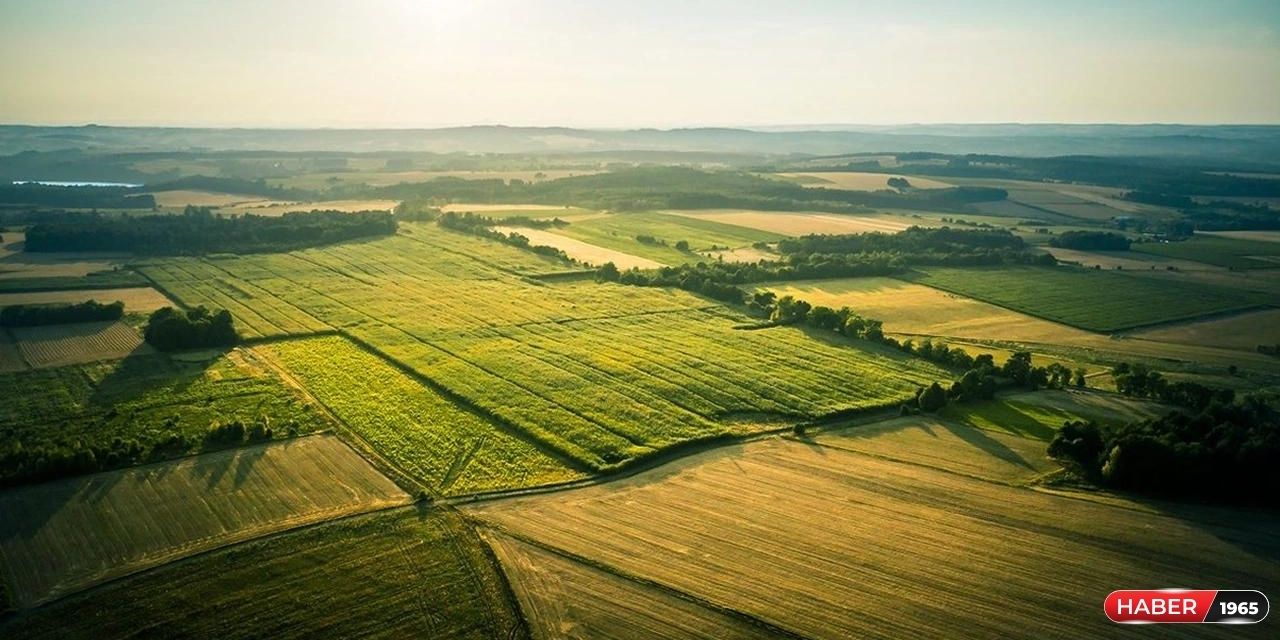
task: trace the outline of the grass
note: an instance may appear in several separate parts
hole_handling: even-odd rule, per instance
[[[266,418],[279,436],[292,429],[303,434],[329,425],[325,420],[275,377],[239,350],[223,355],[210,355],[206,361],[182,362],[163,355],[140,356],[117,361],[0,374],[0,422],[0,444],[28,449],[72,448],[77,444],[101,450],[112,449],[112,441],[137,442],[145,452],[177,435],[189,441],[181,448],[156,452],[157,459],[197,451],[211,423],[239,420],[249,425]],[[4,469],[3,479],[10,479],[20,469]],[[137,461],[122,457],[111,466],[120,466]]]
[[[336,329],[514,432],[589,469],[602,470],[676,444],[759,428],[754,418],[801,420],[841,411],[893,404],[910,395],[919,384],[949,377],[949,373],[898,352],[787,328],[753,332],[733,329],[749,319],[726,311],[718,304],[681,291],[581,282],[546,284],[524,276],[565,270],[566,265],[512,247],[426,225],[406,225],[409,235],[285,254],[153,261],[141,267],[167,291],[188,303],[227,306],[248,336],[304,335],[321,328]]]
[[[352,430],[400,468],[435,492],[448,495],[533,486],[576,479],[583,475],[518,436],[512,435],[485,417],[463,408],[429,387],[339,336],[272,343],[256,349],[281,363]]]
[[[1057,391],[1005,396],[986,401],[948,405],[938,415],[957,424],[985,430],[1005,433],[1046,442],[1050,441],[1065,422],[1090,420],[1115,424],[1158,416],[1173,409],[1153,403],[1129,400],[1109,394]]]
[[[556,229],[556,233],[610,249],[656,261],[663,264],[672,265],[705,260],[698,252],[717,247],[742,248],[757,242],[771,242],[783,238],[779,234],[690,217],[651,212],[610,214],[574,222],[565,227]],[[688,241],[690,251],[677,250],[673,245],[682,240]],[[640,242],[636,236],[649,236],[663,244]]]
[[[1060,267],[931,268],[915,272],[910,278],[916,282],[1040,317],[1092,331],[1108,332],[1260,306],[1266,302],[1266,297],[1227,291],[1192,283],[1136,277],[1112,272]]]
[[[1273,584],[1280,580],[1280,568],[1272,561],[1280,519],[1271,514],[1187,508],[1174,516],[1010,486],[921,464],[909,464],[813,442],[772,439],[709,452],[624,480],[577,490],[469,506],[467,514],[512,536],[591,564],[623,578],[636,577],[684,593],[687,599],[714,603],[809,638],[887,637],[1112,637],[1116,629],[1097,609],[1116,584]],[[925,436],[913,445],[944,461],[957,446],[975,463],[983,455],[1003,466],[998,438],[964,441]],[[1200,637],[1205,630],[1175,625],[1160,632],[1174,638]]]
[[[1196,235],[1190,239],[1178,242],[1157,242],[1139,243],[1132,246],[1133,251],[1172,258],[1183,259],[1236,269],[1280,268],[1280,243],[1270,242],[1263,240],[1201,235]]]
[[[218,546],[333,517],[408,502],[409,497],[350,448],[333,437],[319,436],[190,457],[177,461],[27,487],[0,494],[0,547],[20,606],[28,607],[109,579]]]
[[[398,511],[352,518],[237,546],[138,575],[0,622],[0,634],[15,640],[101,638],[150,635],[178,638],[221,638],[225,639],[342,637],[347,638],[528,638],[527,632],[508,598],[504,597],[502,580],[473,533],[450,511]]]

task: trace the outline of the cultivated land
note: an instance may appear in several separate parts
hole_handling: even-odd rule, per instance
[[[354,212],[370,210],[385,211],[393,210],[399,203],[397,200],[332,200],[290,203],[290,202],[249,203],[220,207],[218,213],[227,214],[244,214],[248,213],[266,216],[277,216],[292,212],[308,212],[314,210],[332,210],[344,212]]]
[[[1197,235],[1201,235],[1216,236],[1235,239],[1258,241],[1275,242],[1280,243],[1280,231],[1223,231],[1219,232],[1198,232]]]
[[[493,638],[516,640],[529,637],[512,604],[503,594],[502,580],[474,533],[451,511],[402,509],[329,523],[220,550],[129,577],[0,622],[0,635],[16,639],[107,639],[143,636],[240,639],[341,637],[474,639]]]
[[[151,447],[177,434],[191,439],[193,443],[159,455],[164,458],[189,452],[203,440],[210,425],[237,420],[247,425],[268,421],[280,437],[291,431],[303,433],[330,426],[327,421],[244,352],[238,349],[222,356],[214,352],[199,360],[181,361],[162,355],[149,355],[114,361],[0,374],[0,387],[8,391],[0,396],[0,440],[19,443],[25,448],[66,447],[79,443],[87,447],[108,448],[115,439]]]
[[[271,204],[271,200],[259,196],[190,190],[166,190],[152,193],[158,207],[164,208],[181,209],[188,205],[207,207],[253,206],[260,206]]]
[[[619,576],[635,576],[811,638],[992,637],[1088,638],[1115,637],[1119,630],[1098,612],[1098,605],[1117,584],[1276,584],[1280,571],[1274,559],[1280,551],[1280,522],[1274,515],[1184,510],[1179,517],[1149,513],[982,480],[922,464],[897,462],[820,443],[772,439],[705,453],[626,480],[568,492],[493,502],[467,508],[469,514],[509,535],[590,562]],[[1237,636],[1233,631],[1173,626],[1160,629],[1164,637]],[[982,440],[972,447],[993,446]]]
[[[777,638],[773,630],[686,600],[654,587],[632,581],[529,543],[490,531],[484,537],[496,554],[517,598],[534,638],[550,640],[564,638],[579,640],[631,640],[636,638],[708,640]]]
[[[979,402],[949,405],[939,414],[951,423],[994,432],[1003,432],[1019,437],[1040,440],[1040,448],[1053,438],[1059,428],[1067,421],[1093,421],[1103,424],[1121,424],[1160,416],[1172,410],[1170,406],[1126,398],[1115,394],[1077,391],[1042,391],[1004,395],[998,398]]]
[[[906,178],[913,189],[934,189],[951,187],[951,184],[934,179],[916,176],[905,176],[890,174],[863,172],[811,172],[807,173],[782,173],[777,175],[795,180],[806,186],[835,189],[865,191],[886,190],[891,189],[886,182],[891,178]]]
[[[1280,344],[1280,310],[1271,309],[1244,313],[1228,317],[1179,324],[1136,331],[1129,335],[1147,340],[1166,342],[1203,344],[1225,348],[1253,351],[1260,345],[1271,345]]]
[[[255,349],[279,363],[362,440],[369,443],[399,469],[422,483],[433,493],[449,495],[525,487],[580,479],[584,474],[536,447],[534,443],[506,431],[487,418],[457,405],[439,392],[343,338],[325,337],[272,343]]]
[[[670,213],[703,220],[744,227],[786,236],[796,236],[812,234],[841,234],[875,232],[893,233],[915,225],[928,226],[925,221],[903,216],[887,215],[848,215],[820,213],[736,210],[700,210],[696,211],[671,211]]]
[[[565,227],[556,229],[554,233],[575,238],[581,241],[649,259],[662,264],[672,265],[705,260],[703,253],[714,247],[726,247],[730,249],[746,248],[758,242],[773,242],[783,238],[779,234],[685,216],[663,213],[625,213],[599,216],[573,222]],[[689,244],[689,251],[677,250],[674,245],[683,240]],[[649,236],[657,242],[641,242],[637,236]]]
[[[546,284],[523,276],[564,271],[568,265],[520,249],[428,225],[406,225],[407,235],[285,254],[150,261],[141,269],[183,303],[227,307],[248,336],[277,336],[335,329],[539,446],[597,470],[686,441],[744,432],[847,410],[896,405],[922,385],[951,375],[931,364],[867,343],[812,336],[792,327],[750,332],[734,328],[749,319],[681,291],[581,282]],[[424,314],[422,300],[433,301]]]
[[[1101,252],[1076,250],[1044,246],[1043,250],[1052,255],[1060,261],[1074,263],[1091,268],[1096,266],[1105,269],[1119,269],[1131,271],[1176,269],[1181,272],[1190,271],[1221,270],[1225,268],[1188,260],[1176,259],[1133,251]]]
[[[172,302],[152,287],[134,287],[133,288],[74,290],[10,293],[0,293],[0,307],[21,304],[77,303],[92,300],[104,303],[119,301],[124,303],[126,313],[148,313],[164,306],[173,306]]]
[[[647,258],[583,241],[564,235],[560,231],[554,232],[531,228],[496,226],[494,230],[503,233],[517,233],[528,238],[531,244],[550,246],[561,250],[572,259],[588,265],[602,265],[611,261],[621,270],[633,268],[647,269],[665,266],[663,263]]]
[[[33,368],[43,368],[118,359],[133,355],[143,355],[155,352],[144,343],[137,331],[122,321],[98,322],[26,327],[14,327],[9,329],[25,361]]]
[[[1267,301],[1263,296],[1245,295],[1190,283],[1169,281],[1157,283],[1153,280],[1109,272],[1069,268],[1025,267],[977,268],[930,268],[917,271],[911,278],[916,282],[1033,315],[1094,331],[1112,331],[1261,306]]]
[[[329,435],[311,437],[203,455],[177,461],[49,483],[0,493],[0,549],[17,604],[27,607],[106,580],[218,546],[333,517],[408,502],[409,497],[347,446]]]
[[[1150,242],[1134,244],[1131,249],[1138,252],[1187,260],[1236,269],[1271,269],[1280,268],[1280,243],[1261,240],[1253,240],[1215,236],[1202,236],[1198,234],[1190,239],[1178,242]]]

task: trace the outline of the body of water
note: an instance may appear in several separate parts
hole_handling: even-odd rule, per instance
[[[117,187],[136,188],[144,186],[143,184],[135,183],[103,182],[93,181],[55,181],[33,180],[27,180],[23,181],[12,181],[14,185],[31,184],[65,187]]]

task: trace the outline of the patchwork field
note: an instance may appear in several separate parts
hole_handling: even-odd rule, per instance
[[[777,631],[700,605],[650,586],[626,579],[512,537],[489,531],[484,537],[494,551],[516,595],[534,638],[542,640],[568,639],[581,640],[632,640],[638,638],[681,640],[699,639],[720,640],[778,638]]]
[[[844,234],[874,232],[893,233],[917,224],[925,226],[922,221],[903,216],[847,215],[824,213],[783,212],[739,210],[700,210],[696,211],[670,211],[674,214],[788,236],[797,236],[811,234]]]
[[[916,282],[1037,316],[1093,331],[1106,332],[1256,307],[1267,302],[1263,296],[1241,294],[1184,282],[1153,280],[1109,272],[1074,268],[1013,267],[964,269],[931,267],[917,272],[911,278]]]
[[[890,174],[863,172],[809,172],[807,173],[782,173],[777,175],[795,180],[806,186],[846,190],[870,191],[891,189],[886,182],[891,178],[907,178],[912,188],[919,189],[934,189],[947,188],[954,185],[939,180],[918,176],[906,176]]]
[[[701,253],[715,247],[746,248],[757,242],[773,242],[784,237],[778,234],[686,216],[663,213],[622,213],[598,216],[574,222],[567,226],[555,230],[556,234],[567,236],[595,245],[646,258],[662,264],[672,265],[706,260]],[[675,248],[675,244],[681,241],[688,242],[689,250],[683,251]],[[639,236],[650,236],[656,242],[640,242]]]
[[[680,291],[578,282],[547,284],[522,277],[529,272],[562,272],[566,265],[509,246],[425,225],[409,225],[410,235],[279,255],[153,261],[140,268],[185,303],[228,307],[247,335],[288,335],[328,327],[339,328],[386,359],[428,381],[451,398],[459,398],[500,425],[591,469],[602,469],[680,442],[757,429],[762,422],[805,419],[838,411],[895,404],[921,384],[950,377],[948,372],[895,351],[830,337],[815,339],[794,328],[744,332],[733,327],[748,320],[705,300]]]
[[[1203,236],[1198,234],[1194,238],[1179,242],[1151,242],[1135,244],[1131,247],[1133,251],[1167,257],[1176,258],[1236,269],[1249,269],[1280,268],[1280,243],[1262,240],[1255,240],[1215,236]]]
[[[124,358],[128,356],[154,353],[153,349],[144,343],[136,330],[123,322],[114,321],[9,328],[25,361],[34,368],[54,367]]]
[[[1274,584],[1280,581],[1280,519],[1270,514],[1201,513],[1186,507],[1178,518],[994,483],[918,464],[906,464],[822,444],[773,439],[701,454],[622,481],[567,492],[492,502],[469,507],[466,512],[504,533],[585,560],[618,576],[639,576],[657,585],[811,638],[990,637],[1114,637],[1118,631],[1098,610],[1105,596],[1119,584]],[[1235,637],[1238,632],[1173,625],[1160,629],[1162,637]],[[957,444],[943,438],[934,456]]]
[[[200,450],[210,424],[236,420],[248,425],[268,421],[279,437],[291,432],[305,433],[330,426],[328,422],[244,352],[238,349],[225,355],[210,354],[202,360],[180,361],[161,355],[149,355],[122,360],[0,374],[0,387],[7,391],[0,395],[0,442],[16,444],[28,452],[81,449],[97,450],[98,462],[113,466],[129,464],[138,456],[155,461]],[[30,471],[11,461],[0,478],[7,483],[12,475]],[[10,454],[10,447],[0,447],[0,455]]]
[[[533,486],[577,479],[584,475],[517,435],[512,435],[485,417],[460,406],[386,362],[338,336],[271,343],[255,349],[280,363],[346,426],[404,472],[424,484],[434,493],[449,495]]]
[[[528,637],[512,604],[503,594],[501,579],[474,533],[449,510],[427,512],[406,509],[346,519],[235,546],[132,576],[0,621],[0,635],[17,640],[103,640],[143,636],[247,640],[267,637],[280,639],[429,637],[444,639],[498,638],[520,640]]]
[[[0,307],[21,304],[77,303],[92,300],[104,303],[119,301],[124,303],[126,313],[148,313],[162,307],[174,305],[164,295],[150,287],[134,287],[134,288],[74,290],[10,293],[0,293]]]
[[[214,547],[329,518],[409,502],[409,497],[347,446],[331,436],[317,436],[203,455],[171,462],[38,485],[0,493],[0,550],[14,590],[14,600],[26,608],[90,585]]]
[[[1201,344],[1230,349],[1253,351],[1260,345],[1271,345],[1280,344],[1280,310],[1270,309],[1261,311],[1248,312],[1228,317],[1171,325],[1136,331],[1129,335],[1147,340],[1164,342]]]
[[[502,233],[518,233],[528,238],[533,245],[546,245],[562,250],[571,258],[588,265],[597,266],[612,262],[620,269],[640,268],[645,269],[667,266],[651,259],[579,240],[564,234],[562,229],[555,232],[523,227],[508,227],[498,226],[493,229]]]

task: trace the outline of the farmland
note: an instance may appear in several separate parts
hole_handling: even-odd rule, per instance
[[[814,339],[797,329],[779,328],[765,332],[735,330],[745,318],[678,291],[578,282],[549,285],[524,279],[522,274],[564,270],[565,266],[519,249],[425,225],[413,225],[408,236],[277,255],[152,261],[141,268],[167,291],[187,303],[228,307],[246,335],[290,335],[330,327],[339,329],[386,358],[539,445],[593,469],[603,469],[681,442],[758,429],[761,416],[769,424],[898,403],[920,384],[949,377],[949,373],[891,350],[830,338]],[[421,314],[421,300],[432,300],[431,314]],[[755,372],[771,371],[767,381]]]
[[[81,447],[96,449],[108,457],[98,461],[114,466],[139,462],[125,451],[135,442],[141,449],[142,459],[162,459],[198,450],[211,424],[238,420],[246,425],[267,421],[283,436],[290,432],[307,433],[330,425],[252,358],[237,350],[224,355],[210,354],[203,360],[181,361],[162,355],[147,355],[121,360],[0,374],[0,386],[8,391],[0,403],[0,435],[5,443],[16,443],[27,450]],[[6,482],[22,470],[6,467]],[[171,448],[165,448],[175,435],[184,440]]]
[[[1150,242],[1132,245],[1134,251],[1172,258],[1188,260],[1235,269],[1271,269],[1280,268],[1280,244],[1270,241],[1214,236],[1204,236],[1198,235],[1190,239],[1178,242]]]
[[[982,269],[930,268],[913,275],[913,281],[1036,316],[1093,331],[1113,331],[1260,306],[1267,300],[1263,296],[1237,294],[1195,284],[1170,281],[1160,282],[1116,273],[1064,268],[1021,267],[1017,268]]]
[[[493,502],[468,508],[468,513],[500,531],[588,561],[619,576],[640,576],[665,588],[811,638],[882,637],[1102,637],[1114,635],[1115,629],[1096,609],[1116,584],[1275,584],[1280,572],[1270,560],[1280,548],[1275,515],[1236,516],[1187,509],[1176,517],[1008,486],[920,464],[906,464],[823,444],[774,439],[705,453],[630,479],[568,492]],[[1205,629],[1161,628],[1165,637],[1200,637]],[[981,440],[965,446],[992,446]]]
[[[409,509],[347,519],[238,545],[162,567],[0,621],[0,635],[16,639],[95,639],[145,635],[187,638],[222,638],[233,640],[260,638],[303,639],[324,636],[386,638],[421,636],[446,639],[477,638],[527,639],[515,608],[502,594],[501,579],[472,531],[451,511],[419,512]]]
[[[371,210],[384,211],[389,211],[395,208],[400,202],[392,200],[374,200],[333,200],[306,202],[252,202],[220,206],[218,212],[224,214],[252,214],[266,216],[277,216],[293,212],[305,212],[315,210],[332,210],[344,212],[354,212]]]
[[[28,606],[102,581],[217,546],[332,517],[407,502],[409,497],[341,442],[329,437],[320,436],[187,458],[182,460],[50,483],[0,494],[0,545],[19,605]],[[98,533],[89,540],[84,537],[85,530]]]
[[[517,233],[528,238],[533,245],[550,246],[563,251],[570,258],[588,265],[601,265],[611,262],[620,269],[640,268],[647,269],[660,267],[664,264],[651,259],[579,240],[559,232],[546,231],[538,229],[496,226],[493,230],[506,234]]]
[[[865,215],[845,215],[821,213],[733,210],[704,210],[700,211],[673,211],[669,213],[687,216],[696,219],[743,227],[784,236],[797,236],[811,234],[842,234],[876,232],[897,232],[914,225],[928,226],[925,221],[903,216]]]
[[[452,494],[531,486],[572,480],[583,476],[522,438],[506,432],[485,417],[462,408],[434,390],[339,336],[272,343],[256,349],[280,363],[345,424],[395,465],[437,493]]]
[[[664,264],[673,265],[705,259],[698,253],[714,247],[743,248],[758,242],[772,242],[783,238],[778,234],[702,219],[663,213],[623,213],[601,216],[574,222],[556,232],[591,244],[643,257]],[[683,240],[690,246],[687,251],[676,249],[673,245]],[[642,242],[636,238],[645,236],[652,238],[653,242]]]
[[[933,189],[946,188],[953,185],[938,180],[914,176],[907,177],[893,174],[860,172],[810,172],[808,173],[783,173],[778,176],[795,180],[806,186],[848,190],[869,191],[889,189],[887,182],[890,178],[907,178],[912,188],[919,189]]]
[[[1280,310],[1270,309],[1239,314],[1229,317],[1190,322],[1136,331],[1133,336],[1152,341],[1182,343],[1193,343],[1247,351],[1254,351],[1258,345],[1272,345],[1280,343]]]
[[[110,321],[31,327],[15,327],[10,330],[25,361],[34,368],[43,368],[117,359],[132,355],[152,354],[151,348],[144,344],[136,330],[122,322]]]
[[[965,404],[958,404],[946,407],[940,415],[952,423],[994,432],[1005,432],[1016,436],[1048,442],[1065,421],[1093,421],[1116,424],[1156,417],[1168,411],[1169,407],[1150,402],[1139,401],[1108,394],[1060,391],[1046,392],[1007,395],[997,399]]]
[[[172,302],[151,287],[132,287],[134,288],[110,289],[70,290],[14,293],[0,293],[0,307],[21,304],[75,303],[92,300],[104,303],[119,301],[124,303],[126,313],[148,313],[164,306],[172,306]]]

